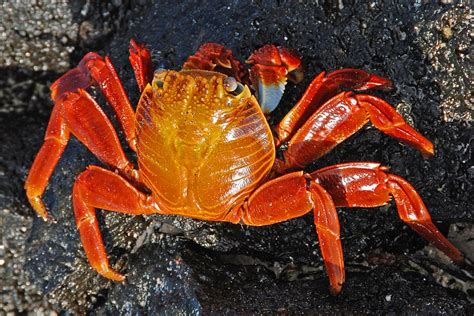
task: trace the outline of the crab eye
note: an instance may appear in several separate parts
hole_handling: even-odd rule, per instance
[[[166,72],[167,72],[167,70],[162,68],[158,68],[160,69],[155,70],[154,74],[155,82],[156,86],[160,88],[163,88],[164,83],[163,80],[157,79]]]
[[[156,86],[159,88],[163,88],[164,84],[164,82],[160,80],[157,80],[156,82]]]
[[[223,85],[226,91],[234,95],[235,96],[239,95],[243,90],[243,85],[238,82],[234,77],[228,77],[223,80]]]

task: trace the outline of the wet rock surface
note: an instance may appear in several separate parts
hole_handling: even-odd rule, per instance
[[[395,84],[392,92],[379,94],[395,107],[421,132],[435,143],[436,157],[425,160],[414,150],[382,135],[373,128],[366,128],[313,165],[308,170],[336,163],[354,161],[378,161],[408,180],[416,187],[428,207],[435,222],[467,254],[473,255],[473,167],[472,90],[468,72],[470,61],[468,17],[471,8],[458,4],[367,3],[310,5],[306,4],[291,5],[278,2],[242,3],[203,6],[187,0],[179,6],[135,1],[120,1],[94,5],[80,0],[73,5],[18,7],[2,4],[0,30],[6,44],[0,54],[0,134],[2,138],[0,155],[1,283],[0,309],[4,312],[40,311],[106,313],[267,313],[405,313],[472,314],[473,279],[471,267],[457,268],[405,226],[397,217],[394,204],[375,209],[339,209],[347,273],[344,291],[339,297],[330,297],[311,215],[277,225],[258,228],[222,223],[212,223],[171,216],[134,217],[100,211],[101,229],[112,265],[129,276],[123,284],[106,281],[89,268],[75,228],[70,197],[74,177],[88,165],[100,163],[80,144],[72,138],[52,177],[44,200],[57,223],[46,223],[35,217],[25,198],[22,187],[29,167],[42,141],[52,104],[48,95],[48,86],[66,69],[74,66],[86,51],[97,50],[110,55],[134,104],[139,96],[128,61],[128,41],[132,37],[149,45],[156,66],[176,69],[204,42],[213,41],[224,44],[243,60],[256,48],[270,42],[295,48],[306,63],[306,79],[297,86],[289,84],[281,106],[273,118],[279,120],[299,98],[310,81],[319,71],[351,67],[361,68],[391,78]]]

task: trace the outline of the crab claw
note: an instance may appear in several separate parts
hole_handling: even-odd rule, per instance
[[[241,62],[234,57],[231,50],[222,45],[214,43],[205,43],[199,47],[198,51],[193,55],[189,57],[183,65],[182,69],[197,69],[214,71],[218,71],[235,78],[240,82],[247,84],[248,80],[247,73]]]
[[[253,86],[257,94],[259,103],[264,113],[268,114],[274,110],[278,105],[284,92],[287,80],[297,83],[302,80],[303,76],[301,69],[301,61],[297,54],[284,47],[278,47],[274,45],[266,45],[257,50],[247,59],[246,63],[253,65],[250,71],[250,78]]]

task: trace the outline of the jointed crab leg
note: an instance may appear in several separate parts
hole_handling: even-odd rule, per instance
[[[43,144],[37,155],[31,168],[25,183],[25,187],[28,199],[34,209],[43,219],[47,219],[47,210],[41,198],[47,186],[49,179],[67,144],[70,136],[70,132],[67,128],[61,113],[62,106],[54,106],[45,135]]]
[[[115,131],[108,119],[92,97],[83,90],[97,84],[113,108],[124,131],[131,149],[136,150],[134,112],[116,72],[108,57],[103,58],[95,53],[87,53],[77,67],[69,71],[53,83],[51,87],[51,97],[55,103],[45,137],[45,141],[36,157],[25,184],[28,198],[31,204],[41,217],[47,219],[47,211],[41,199],[50,177],[69,139],[70,131],[82,142],[102,161],[114,168],[120,170],[125,174],[133,172],[132,166],[124,154]],[[149,51],[143,46],[132,40],[130,50],[130,59],[140,87],[151,81],[151,62]],[[132,174],[128,175],[132,178],[136,176]]]
[[[93,85],[98,85],[110,105],[112,106],[123,129],[128,143],[131,149],[135,151],[135,130],[134,111],[126,94],[114,67],[108,57],[103,58],[97,54],[92,52],[85,55],[77,67],[69,71],[53,83],[51,87],[51,95],[53,100],[57,102],[63,98],[66,93],[71,92],[75,92],[79,89],[86,89]]]
[[[342,92],[321,106],[293,136],[288,143],[288,150],[283,153],[284,161],[277,161],[276,171],[280,173],[295,168],[301,168],[324,155],[337,145],[356,132],[370,120],[374,126],[382,132],[405,142],[421,151],[425,155],[432,155],[434,151],[432,143],[407,124],[401,115],[386,102],[376,97],[367,95],[355,95],[350,92]]]
[[[280,143],[287,141],[306,121],[322,104],[337,94],[342,89],[361,91],[369,89],[386,89],[390,88],[392,84],[390,80],[366,72],[362,70],[348,68],[332,72],[327,75],[322,71],[311,83],[306,90],[304,94],[297,104],[292,108],[282,120],[275,129]]]
[[[154,213],[158,212],[158,206],[153,203],[151,198],[136,189],[122,177],[111,171],[95,166],[89,166],[76,180],[73,190],[73,205],[76,222],[84,249],[88,259],[92,267],[105,277],[113,280],[120,281],[124,280],[124,276],[116,272],[110,268],[105,249],[98,225],[95,210],[97,208],[129,214],[137,215]]]
[[[441,250],[453,260],[457,262],[463,262],[463,257],[459,250],[446,239],[433,224],[429,213],[420,197],[414,188],[405,180],[395,175],[386,172],[388,168],[380,165],[379,163],[358,162],[330,166],[311,173],[311,175],[331,196],[334,202],[337,207],[375,207],[387,204],[390,199],[391,194],[394,198],[400,218],[421,236]]]
[[[355,98],[359,104],[367,113],[372,124],[378,129],[384,133],[400,140],[412,146],[417,149],[426,157],[432,156],[434,153],[434,147],[432,143],[406,123],[402,116],[390,105],[380,98],[370,95],[365,95],[361,94],[355,96]]]
[[[130,43],[129,54],[129,60],[131,64],[134,71],[137,83],[139,87],[140,92],[142,92],[147,84],[152,82],[153,76],[153,67],[151,58],[149,50],[142,44],[136,42],[135,40],[131,39]]]
[[[345,277],[342,247],[341,248],[339,222],[335,206],[331,197],[326,190],[312,179],[310,175],[299,172],[293,172],[272,180],[264,184],[252,194],[243,210],[242,221],[246,224],[256,226],[268,225],[301,216],[314,209],[314,221],[318,235],[322,254],[330,282],[330,289],[333,294],[338,294],[341,290]]]
[[[133,166],[125,156],[114,128],[104,113],[95,101],[86,91],[79,89],[76,93],[66,92],[55,104],[45,137],[45,141],[33,163],[25,184],[28,198],[30,202],[39,215],[46,219],[47,211],[41,199],[50,177],[69,139],[70,132],[77,137],[87,148],[103,162],[112,168],[119,171],[131,178],[136,178]]]

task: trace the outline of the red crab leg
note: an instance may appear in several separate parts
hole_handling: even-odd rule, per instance
[[[140,92],[142,92],[147,84],[152,82],[153,76],[153,67],[151,58],[149,50],[142,44],[138,43],[132,38],[130,42],[129,55],[129,60],[131,64],[135,74],[136,79]]]
[[[389,89],[392,85],[391,81],[379,76],[371,74],[359,69],[352,69],[348,68],[332,72],[325,76],[325,72],[321,72],[311,83],[306,90],[304,94],[297,104],[293,107],[275,128],[280,143],[287,141],[306,121],[316,110],[328,100],[337,94],[341,89],[361,91],[369,89]]]
[[[398,176],[386,172],[388,168],[380,165],[379,163],[361,162],[355,163],[346,163],[327,167],[311,173],[312,177],[328,191],[337,207],[375,207],[387,204],[390,199],[390,194],[394,197],[400,218],[425,239],[442,251],[453,260],[459,263],[463,261],[463,257],[460,251],[447,240],[439,231],[432,222],[429,212],[415,189],[405,180]]]
[[[279,173],[296,168],[302,168],[318,158],[324,155],[337,145],[356,132],[370,120],[374,126],[382,132],[398,139],[414,147],[426,155],[432,155],[434,151],[432,143],[407,124],[401,115],[386,102],[376,97],[367,95],[354,95],[350,92],[342,92],[321,106],[295,134],[288,143],[288,150],[283,153],[284,161],[277,161],[275,170]]]
[[[61,115],[61,106],[56,105],[53,109],[45,135],[43,144],[36,156],[25,183],[25,187],[28,199],[33,208],[43,219],[47,220],[47,211],[41,198],[48,183],[49,179],[67,144],[70,136],[70,133],[65,124],[64,119]]]
[[[76,223],[84,249],[90,264],[97,272],[106,278],[117,281],[123,281],[125,277],[110,268],[95,212],[95,208],[135,215],[158,213],[158,208],[150,197],[140,192],[129,183],[125,179],[111,171],[94,166],[90,166],[76,179],[73,190],[73,205]]]
[[[137,178],[133,166],[125,156],[115,131],[107,117],[95,101],[86,91],[80,89],[75,93],[65,93],[55,104],[45,136],[45,140],[34,161],[25,183],[28,198],[32,206],[41,217],[47,219],[47,211],[41,199],[50,177],[69,139],[70,132],[77,137],[89,150],[103,162],[131,178]]]
[[[272,224],[301,216],[314,209],[314,219],[323,258],[330,281],[330,289],[332,294],[338,294],[341,290],[345,277],[342,247],[340,240],[340,232],[338,216],[333,201],[327,191],[313,180],[309,175],[302,172],[294,172],[272,180],[264,184],[252,194],[243,210],[242,221],[248,225],[259,226]]]
[[[52,84],[51,89],[51,94],[52,98],[55,102],[63,97],[66,92],[75,92],[79,89],[85,89],[95,84],[98,85],[110,105],[112,106],[123,129],[127,140],[131,149],[135,151],[136,149],[134,111],[126,94],[114,67],[108,57],[103,58],[97,54],[92,52],[85,55],[77,67],[67,72]]]

